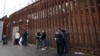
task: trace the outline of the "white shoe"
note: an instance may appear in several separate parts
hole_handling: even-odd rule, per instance
[[[46,46],[45,48],[47,48]]]
[[[42,48],[42,50],[47,50],[44,48]]]

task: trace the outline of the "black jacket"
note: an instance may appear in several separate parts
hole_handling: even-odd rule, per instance
[[[27,41],[27,37],[28,33],[27,32],[23,32],[22,37],[23,35],[22,39],[23,37],[23,40]]]
[[[36,35],[36,39],[40,39],[41,35],[40,32],[37,32]]]
[[[43,32],[41,37],[42,41],[44,39],[46,39],[46,34],[47,33]]]
[[[62,34],[62,32],[57,32],[56,31],[55,36],[57,43],[63,43],[64,42],[64,38]]]

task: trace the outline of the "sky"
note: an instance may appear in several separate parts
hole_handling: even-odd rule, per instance
[[[0,0],[0,18],[1,18],[6,15],[9,17],[9,15],[10,15],[16,11],[17,11],[32,3],[36,1],[34,0]]]

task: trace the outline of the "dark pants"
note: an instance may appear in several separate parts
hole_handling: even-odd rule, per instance
[[[27,46],[27,42],[28,41],[24,40],[22,41],[22,45]]]
[[[3,45],[7,44],[7,40],[5,38],[3,41]]]
[[[46,39],[42,39],[42,48],[45,48],[47,45]]]
[[[15,39],[14,44],[17,45],[19,44],[19,39]]]
[[[61,43],[57,42],[57,50],[58,56],[63,56],[64,49],[64,45],[63,40]]]
[[[39,49],[37,48],[41,47],[41,41],[38,39],[36,39],[36,48]]]
[[[68,47],[68,43],[65,39],[64,43],[64,47],[65,53],[68,53],[69,51]]]

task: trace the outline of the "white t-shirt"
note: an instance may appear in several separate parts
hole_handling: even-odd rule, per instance
[[[15,39],[19,39],[20,37],[20,33],[17,32],[15,35]]]

